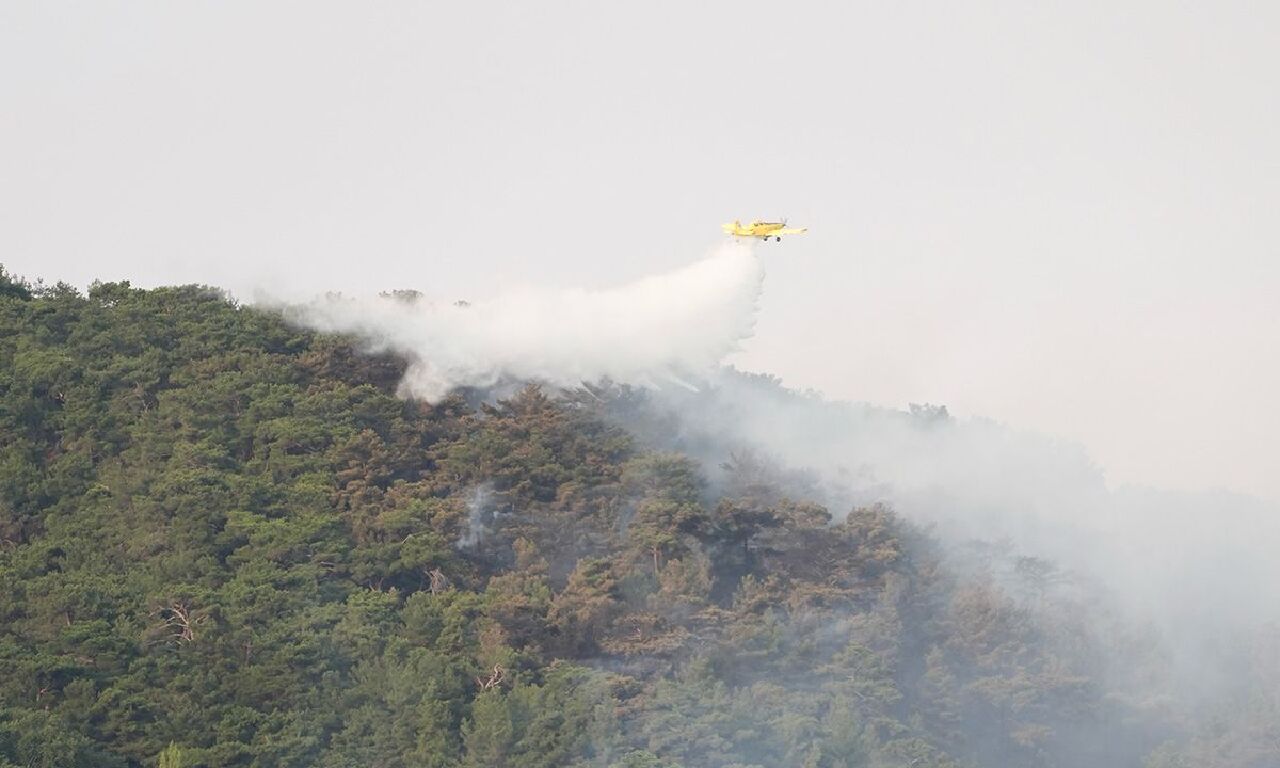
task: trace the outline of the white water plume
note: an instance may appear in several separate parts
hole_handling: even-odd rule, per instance
[[[355,335],[376,350],[393,350],[411,360],[401,387],[402,394],[434,402],[461,386],[489,386],[508,378],[569,386],[604,379],[643,387],[673,383],[688,387],[708,374],[752,332],[764,268],[749,244],[725,243],[702,260],[671,272],[647,277],[609,290],[559,289],[521,289],[472,303],[437,304],[420,297],[325,298],[291,310],[292,318],[317,330]]]

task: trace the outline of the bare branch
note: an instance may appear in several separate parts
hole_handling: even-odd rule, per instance
[[[498,687],[501,683],[505,681],[506,671],[501,665],[495,664],[492,672],[487,680],[480,677],[475,678],[477,684],[482,691],[486,691]]]
[[[448,579],[439,567],[437,567],[428,572],[429,582],[429,589],[432,595],[436,595],[450,589],[451,585]]]

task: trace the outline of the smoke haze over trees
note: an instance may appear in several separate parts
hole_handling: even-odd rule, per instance
[[[124,283],[95,284],[85,296],[65,285],[31,285],[0,271],[0,766],[356,766],[683,768],[767,766],[1272,766],[1280,764],[1280,634],[1274,626],[1273,510],[1241,498],[1111,490],[1077,450],[923,406],[904,412],[833,403],[787,391],[770,378],[713,369],[723,352],[700,352],[696,392],[679,366],[658,365],[679,380],[639,381],[640,366],[588,370],[585,383],[515,366],[489,366],[481,379],[422,400],[398,397],[424,359],[421,350],[308,330],[200,287],[137,290]],[[736,319],[716,333],[732,341]]]

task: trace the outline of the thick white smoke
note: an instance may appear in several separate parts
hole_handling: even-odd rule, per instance
[[[645,278],[610,290],[519,290],[469,304],[434,304],[424,299],[330,297],[292,310],[293,318],[317,330],[356,335],[375,349],[396,351],[411,360],[402,385],[402,394],[434,402],[460,386],[490,386],[503,379],[533,380],[563,386],[605,379],[640,386],[676,383],[688,386],[707,375],[752,332],[763,276],[763,265],[748,244],[725,243],[705,259],[675,271]]]

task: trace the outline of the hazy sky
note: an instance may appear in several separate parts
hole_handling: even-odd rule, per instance
[[[96,278],[156,284],[192,281],[288,294],[414,286],[444,298],[480,297],[506,284],[607,286],[699,259],[720,239],[720,221],[785,215],[811,233],[772,244],[756,335],[736,362],[835,397],[893,405],[922,400],[1082,442],[1115,482],[1182,488],[1220,486],[1280,499],[1280,4],[1268,3],[508,3],[69,3],[0,1],[0,262],[15,272],[83,285]]]

